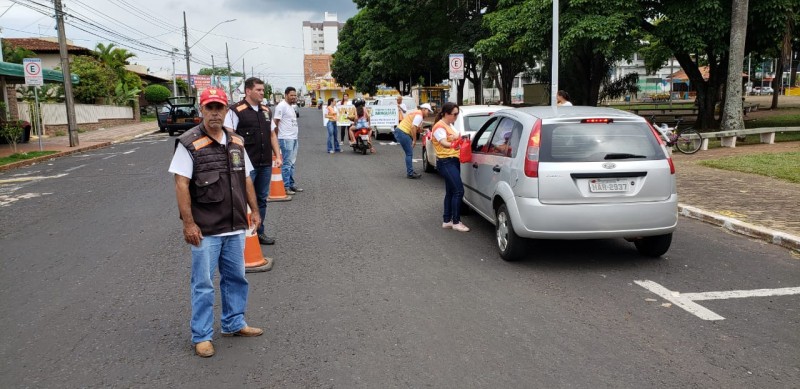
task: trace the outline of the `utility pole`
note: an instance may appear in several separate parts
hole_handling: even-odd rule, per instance
[[[175,54],[178,52],[178,48],[173,48],[172,55],[171,53],[172,65],[172,71],[173,69],[172,75],[173,91],[173,95],[174,97],[178,96],[178,92],[176,78],[175,58]]]
[[[228,74],[228,94],[232,96],[232,88],[231,81],[232,75],[231,68],[228,51],[228,45],[226,41],[226,55]]]
[[[184,25],[185,47],[185,55],[187,74],[187,82],[188,88],[187,86],[189,96],[195,96],[192,92],[191,74],[190,67],[190,51],[188,43],[188,34],[185,10],[183,13]]]
[[[212,62],[211,81],[211,86],[214,87],[215,66],[214,57],[215,56],[211,55]]]
[[[65,101],[68,125],[69,143],[70,147],[75,147],[79,145],[78,133],[77,128],[74,98],[72,87],[70,68],[64,25],[62,5],[61,0],[54,0],[58,33],[59,47],[62,71],[63,73],[65,93]]]
[[[245,60],[246,59],[242,58],[242,63],[243,69],[242,67],[243,71],[243,79],[246,79],[245,64]]]

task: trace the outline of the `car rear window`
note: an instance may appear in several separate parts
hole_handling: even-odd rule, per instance
[[[663,151],[648,125],[644,123],[624,123],[617,122],[609,124],[565,123],[545,125],[542,127],[540,161],[549,162],[588,162],[614,160],[649,160],[666,158]]]
[[[489,114],[475,114],[477,115],[466,116],[464,119],[465,128],[464,129],[465,132],[474,132],[478,130],[487,122],[489,118]]]

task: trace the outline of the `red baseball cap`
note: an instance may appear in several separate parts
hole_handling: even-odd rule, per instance
[[[227,107],[228,104],[227,96],[223,89],[215,88],[208,88],[203,91],[200,96],[200,105],[204,106],[210,103],[216,102],[221,103]]]

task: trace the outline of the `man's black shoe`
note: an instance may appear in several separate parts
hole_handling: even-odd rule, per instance
[[[416,172],[411,173],[413,174],[407,175],[407,178],[412,179],[416,179],[421,178],[422,175]]]
[[[259,243],[263,245],[274,245],[275,243],[275,239],[267,236],[265,233],[259,233],[258,236]]]
[[[295,192],[303,192],[304,190],[304,189],[297,187],[291,187],[290,189]]]

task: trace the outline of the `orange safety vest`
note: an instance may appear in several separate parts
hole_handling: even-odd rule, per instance
[[[412,130],[414,118],[418,115],[424,117],[421,110],[415,110],[409,112],[399,124],[398,127],[400,130],[411,136],[412,134]]]
[[[338,119],[338,113],[335,107],[329,106],[327,106],[327,113],[326,118],[332,121],[336,122]]]
[[[443,128],[446,132],[449,138],[453,138],[454,135],[454,140],[458,139],[459,135],[457,131],[447,124],[442,120],[440,120],[433,126],[431,134],[431,139],[437,158],[441,159],[446,158],[451,158],[453,157],[458,158],[460,154],[460,151],[452,148],[447,148],[442,145],[436,138],[433,133],[438,129]]]

